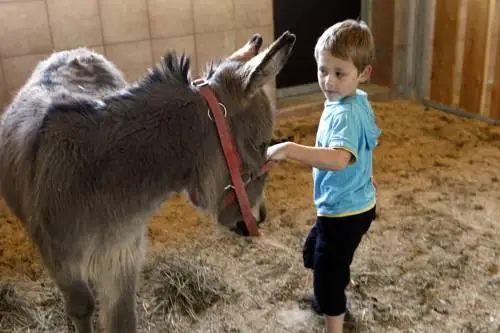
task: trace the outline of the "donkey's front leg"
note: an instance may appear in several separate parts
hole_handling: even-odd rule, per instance
[[[136,286],[137,272],[134,267],[124,268],[121,275],[114,280],[109,280],[102,284],[102,292],[106,288],[105,295],[100,297],[99,310],[99,325],[102,333],[120,333],[124,332],[131,333],[136,333],[137,331],[136,298]]]
[[[144,237],[142,234],[132,242],[123,243],[113,247],[113,250],[104,256],[101,267],[106,270],[99,280],[98,294],[99,302],[99,324],[101,332],[110,333],[137,333],[136,296],[137,283],[144,255]]]
[[[88,284],[85,280],[74,275],[65,275],[61,274],[56,277],[56,281],[63,295],[66,313],[72,321],[75,327],[77,333],[93,333],[92,321],[91,321],[95,306],[95,302]]]

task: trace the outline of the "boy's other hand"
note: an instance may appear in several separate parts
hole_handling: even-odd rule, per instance
[[[286,141],[288,142],[284,142],[273,145],[269,147],[268,147],[266,155],[268,160],[282,160],[287,158],[287,152],[286,152],[288,145],[289,147],[290,142]]]

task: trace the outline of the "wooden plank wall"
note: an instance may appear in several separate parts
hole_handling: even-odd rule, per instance
[[[500,49],[497,45],[497,37],[500,33],[500,0],[435,0],[434,33],[432,56],[430,91],[429,100],[448,105],[455,105],[470,113],[478,114],[491,118],[500,119],[500,80],[494,81],[500,77]],[[465,6],[465,19],[462,19],[460,14],[461,6]],[[466,30],[462,40],[460,40],[459,32],[462,28]],[[454,83],[459,78],[459,91],[455,90]],[[463,48],[456,48],[463,42]],[[491,79],[493,86],[489,85]]]
[[[395,1],[401,1],[399,0],[378,0],[373,2],[371,14],[371,27],[375,42],[376,52],[376,57],[370,82],[371,83],[389,87],[393,86],[394,82],[393,78],[394,50],[395,18]]]
[[[433,42],[430,84],[430,99],[445,104],[453,104],[454,92],[453,79],[455,75],[456,53],[456,43],[451,41],[456,41],[458,37],[459,23],[459,12],[460,2],[456,0],[436,0],[435,17],[435,34]]]
[[[490,16],[491,6],[495,4],[495,0],[467,0],[467,13],[465,43],[460,94],[459,106],[470,112],[484,114],[488,114],[483,110],[484,96],[486,94],[487,78],[487,72],[489,65],[490,37],[491,33],[490,28],[492,22]]]

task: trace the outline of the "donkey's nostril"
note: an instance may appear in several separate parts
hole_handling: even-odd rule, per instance
[[[247,228],[245,223],[242,221],[238,221],[240,222],[237,222],[235,227],[234,227],[233,231],[239,235],[245,236],[249,236],[249,232]]]

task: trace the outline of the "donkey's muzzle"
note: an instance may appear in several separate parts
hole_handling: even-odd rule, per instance
[[[248,236],[250,235],[247,227],[244,221],[238,221],[236,224],[236,225],[233,230],[235,233],[241,236]]]
[[[249,236],[250,234],[246,225],[244,221],[238,221],[232,231],[241,236]],[[261,223],[264,222],[267,216],[267,210],[265,206],[261,205],[259,209],[259,217],[257,221],[257,225],[260,226]]]

